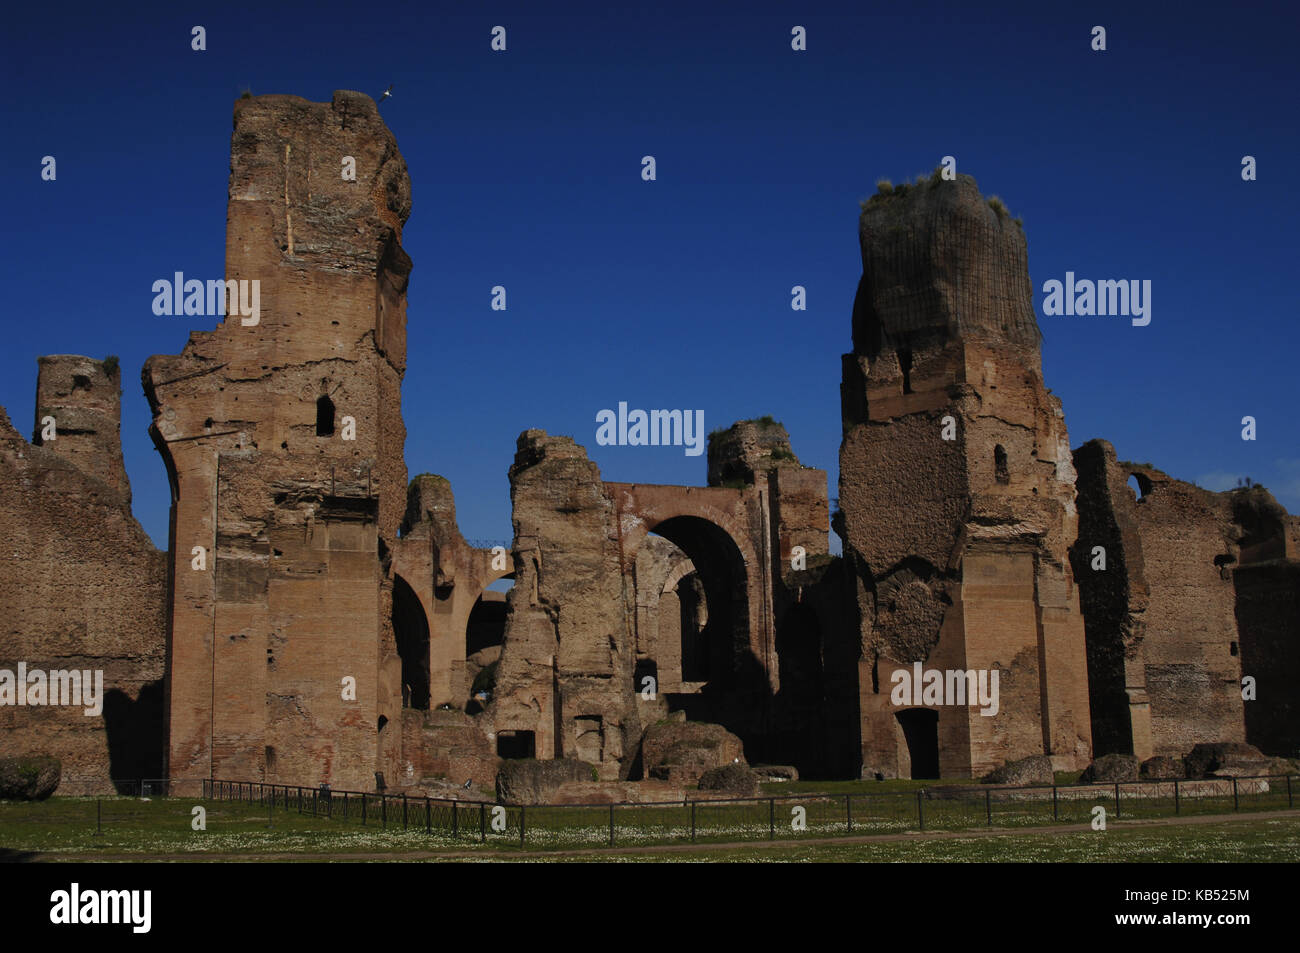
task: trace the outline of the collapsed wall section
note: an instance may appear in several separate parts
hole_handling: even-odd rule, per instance
[[[1300,627],[1300,567],[1290,535],[1293,518],[1260,486],[1215,493],[1175,479],[1149,465],[1117,461],[1112,447],[1103,441],[1092,441],[1074,452],[1080,475],[1081,530],[1074,561],[1081,582],[1087,625],[1095,723],[1105,741],[1100,751],[1182,758],[1198,743],[1246,741],[1273,755],[1291,756],[1300,737],[1292,686],[1300,671],[1296,634]],[[1253,692],[1242,680],[1253,679]]]
[[[26,684],[0,684],[0,694],[9,693],[0,709],[0,749],[13,754],[32,752],[51,755],[62,761],[61,795],[111,794],[117,787],[132,792],[138,780],[163,778],[163,680],[165,660],[167,561],[133,517],[119,440],[120,373],[114,363],[70,355],[41,358],[37,398],[36,444],[27,444],[0,408],[0,668],[16,681],[20,664],[27,671]],[[103,683],[93,703],[84,689]],[[19,690],[37,704],[16,705]],[[73,687],[81,704],[57,704],[73,701]]]

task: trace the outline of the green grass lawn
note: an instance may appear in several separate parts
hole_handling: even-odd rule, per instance
[[[905,792],[853,799],[853,835],[901,834],[900,841],[771,847],[770,832],[783,844],[848,834],[844,796],[787,795],[769,803],[699,803],[694,807],[696,843],[691,853],[635,854],[638,859],[989,860],[1058,859],[1067,860],[1200,859],[1296,860],[1298,819],[1261,817],[1232,823],[1124,831],[1125,820],[1173,817],[1173,805],[1156,799],[1127,801],[1120,820],[1114,819],[1112,796],[1100,789],[1095,797],[1058,803],[1056,825],[1082,828],[1096,803],[1106,807],[1110,830],[1102,832],[986,836],[937,840],[917,836],[916,797]],[[489,858],[519,851],[521,811],[507,808],[505,831],[493,831],[489,819],[485,843],[480,843],[478,806],[466,806],[457,811],[459,837],[452,837],[445,809],[433,808],[433,833],[426,833],[423,802],[410,801],[407,831],[402,829],[400,804],[389,800],[387,829],[372,807],[364,827],[354,809],[348,821],[276,809],[270,823],[265,805],[184,799],[102,798],[102,833],[97,833],[96,798],[55,798],[38,803],[0,802],[0,847],[12,857],[26,853],[84,858],[268,856],[270,860],[355,855],[392,856],[452,852]],[[926,832],[980,831],[990,826],[1001,831],[1053,825],[1051,801],[923,800]],[[529,809],[524,813],[526,850],[539,852],[607,847],[609,836],[609,807]],[[690,846],[691,809],[676,804],[670,807],[619,807],[615,812],[617,847]],[[1231,798],[1206,798],[1181,804],[1183,815],[1232,813]],[[1255,810],[1286,808],[1285,800],[1263,797],[1241,805],[1244,818]],[[206,830],[192,830],[192,808],[206,808]],[[710,848],[708,844],[753,841],[745,848]],[[791,829],[795,808],[801,808],[804,830]]]
[[[873,843],[813,844],[782,848],[757,844],[738,849],[702,849],[690,853],[592,854],[565,859],[577,861],[624,862],[823,862],[926,863],[997,862],[1011,863],[1110,862],[1215,862],[1294,863],[1300,860],[1300,819],[1258,819],[1208,824],[1128,829],[1113,825],[1106,832],[1079,831],[1057,834],[1025,834]]]

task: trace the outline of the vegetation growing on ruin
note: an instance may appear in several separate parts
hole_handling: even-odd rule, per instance
[[[942,174],[942,166],[938,166],[930,173],[919,173],[911,183],[904,181],[895,186],[887,177],[877,180],[877,193],[859,202],[860,207],[864,212],[868,205],[876,200],[888,197],[904,197],[911,191],[932,189],[945,181]]]
[[[105,357],[101,363],[105,374],[110,377],[117,372],[119,365],[119,357],[116,355],[110,355]]]
[[[987,198],[987,203],[991,209],[993,209],[1000,219],[1004,219],[1008,217],[1008,211],[1005,205],[999,197],[995,195]]]
[[[793,461],[797,460],[796,455],[790,450],[784,447],[779,446],[772,449],[770,453],[771,460],[788,460]]]

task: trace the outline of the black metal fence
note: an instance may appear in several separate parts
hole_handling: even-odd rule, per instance
[[[1008,828],[1095,822],[1095,818],[1128,819],[1294,808],[1294,793],[1300,779],[1290,774],[1245,778],[1124,782],[1073,786],[997,787],[959,785],[876,793],[795,793],[748,798],[682,800],[673,802],[525,806],[305,787],[212,779],[203,782],[203,798],[262,805],[269,813],[294,812],[350,825],[423,832],[457,840],[539,847],[609,846],[783,838],[997,827]]]

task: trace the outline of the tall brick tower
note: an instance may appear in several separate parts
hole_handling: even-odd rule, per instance
[[[969,776],[1024,755],[1047,754],[1057,769],[1082,767],[1091,752],[1084,629],[1067,551],[1077,537],[1074,474],[1061,404],[1044,386],[1023,231],[998,204],[985,202],[969,175],[945,182],[936,176],[927,182],[885,191],[866,202],[859,222],[863,269],[853,313],[853,353],[843,356],[840,497],[847,555],[857,574],[862,643],[860,690],[864,775]],[[921,689],[904,705],[891,700],[897,670],[914,673],[916,661],[926,670],[998,670],[1000,699],[996,716],[969,705],[922,704]]]
[[[154,415],[152,433],[171,476],[171,619],[167,689],[169,777],[255,779],[372,788],[375,770],[391,770],[400,747],[401,671],[393,633],[388,563],[405,507],[404,427],[400,412],[400,387],[405,365],[405,293],[411,262],[400,246],[401,230],[412,206],[405,162],[370,96],[337,91],[330,103],[313,103],[291,95],[240,99],[234,110],[225,279],[260,283],[259,315],[228,314],[211,332],[194,332],[181,355],[150,358],[142,376]]]

